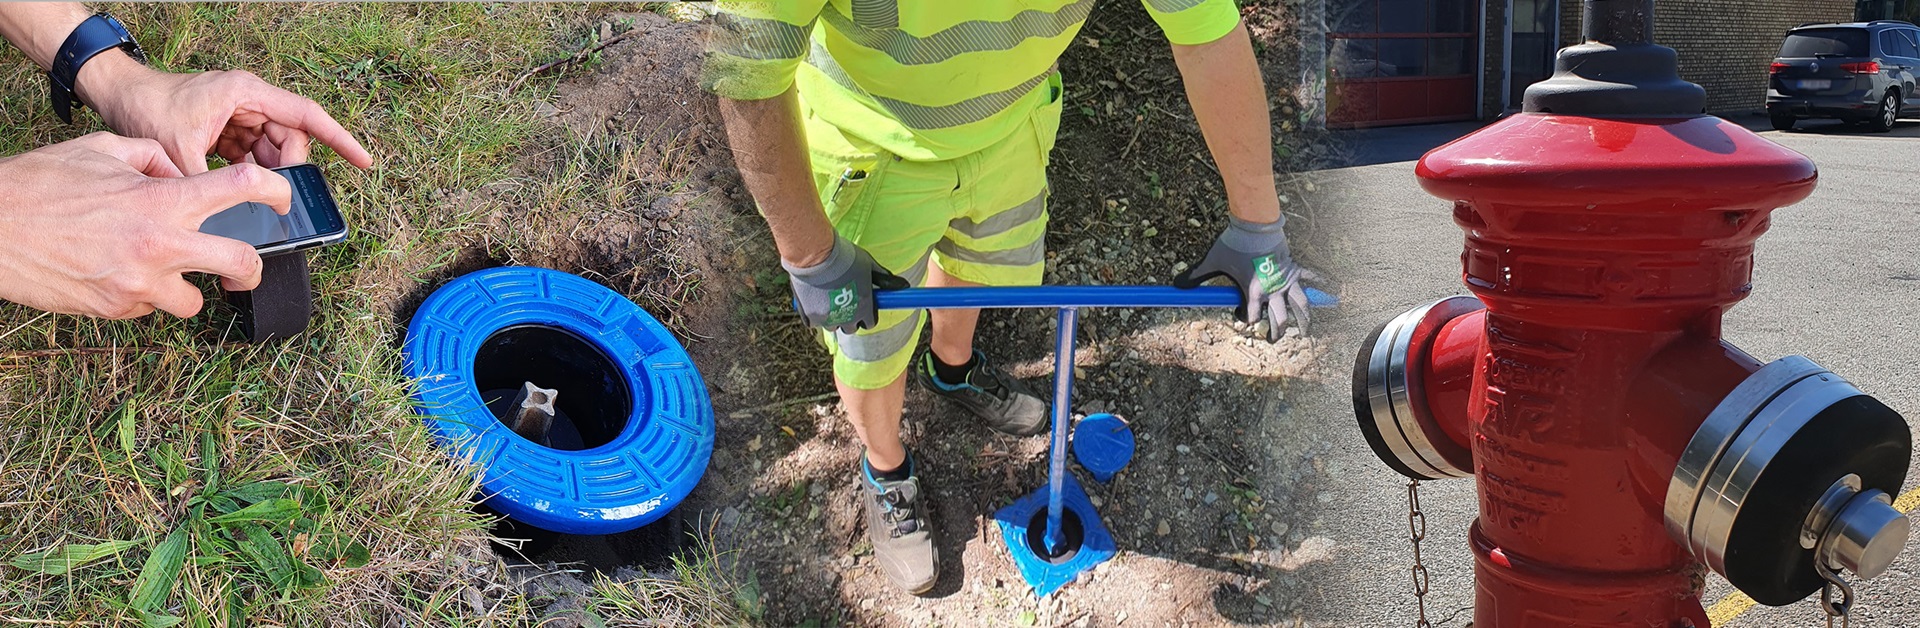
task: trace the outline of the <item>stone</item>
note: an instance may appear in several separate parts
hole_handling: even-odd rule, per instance
[[[1171,527],[1169,521],[1162,519],[1158,521],[1155,531],[1156,536],[1164,537],[1169,535],[1171,532]]]

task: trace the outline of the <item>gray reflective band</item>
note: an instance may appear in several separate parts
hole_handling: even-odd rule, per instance
[[[810,22],[805,26],[798,26],[777,20],[744,17],[722,12],[715,17],[716,28],[712,32],[714,49],[733,56],[751,59],[768,60],[782,59],[786,60],[799,59],[805,56],[814,22]]]
[[[993,251],[977,251],[964,248],[949,240],[943,240],[936,246],[936,250],[946,257],[960,261],[979,264],[1018,267],[1028,266],[1042,262],[1044,254],[1044,238],[1037,238],[1030,244],[1018,248]]]
[[[1196,7],[1208,0],[1145,0],[1146,4],[1155,10],[1164,13],[1173,13]]]
[[[883,106],[907,127],[920,130],[940,129],[963,125],[984,120],[1008,108],[1045,81],[1054,72],[1051,68],[1011,89],[983,95],[945,106],[925,106],[867,93],[845,73],[822,46],[815,42],[807,61],[844,88],[856,93],[868,95]]]
[[[1041,218],[1045,208],[1049,191],[1044,188],[1033,199],[989,217],[977,223],[967,218],[956,218],[949,222],[949,228],[970,238],[977,240],[1001,234]]]
[[[926,37],[917,37],[896,28],[881,30],[868,27],[859,17],[859,3],[854,6],[855,17],[851,20],[830,8],[822,13],[829,25],[855,44],[883,52],[902,65],[936,64],[957,55],[970,52],[1009,50],[1029,39],[1057,36],[1085,21],[1093,8],[1095,0],[1079,0],[1053,12],[1026,10],[1005,21],[996,22],[979,20],[963,22]]]
[[[894,326],[876,331],[869,331],[858,334],[835,333],[836,344],[841,355],[858,362],[879,362],[895,355],[908,347],[921,323],[922,310],[913,310],[909,316]]]
[[[931,255],[930,252],[921,256],[919,260],[903,272],[896,272],[896,275],[906,279],[911,286],[920,286],[925,279]]]
[[[869,28],[898,28],[898,10],[896,0],[851,0],[851,7],[853,21],[861,26]],[[837,15],[837,11],[828,8],[825,12]]]

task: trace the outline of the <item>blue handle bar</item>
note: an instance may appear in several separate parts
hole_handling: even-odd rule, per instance
[[[1132,285],[1108,286],[1037,286],[1015,287],[917,288],[874,292],[877,309],[1026,308],[1082,308],[1105,307],[1149,308],[1191,308],[1238,307],[1241,299],[1238,289],[1224,286],[1207,286],[1185,289],[1168,286]],[[1338,303],[1338,299],[1316,289],[1307,288],[1309,302],[1314,307],[1330,307]]]

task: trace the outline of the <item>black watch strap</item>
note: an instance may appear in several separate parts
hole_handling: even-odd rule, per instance
[[[245,341],[257,343],[288,338],[304,332],[310,321],[312,309],[311,283],[309,270],[304,252],[295,252],[263,258],[261,283],[252,291],[228,292],[225,299],[239,311],[238,321]]]
[[[117,48],[123,49],[129,56],[142,64],[146,63],[145,54],[122,23],[104,12],[89,17],[76,27],[56,52],[49,72],[51,105],[56,114],[65,123],[72,123],[72,106],[77,100],[75,93],[78,72],[86,62],[101,52]]]

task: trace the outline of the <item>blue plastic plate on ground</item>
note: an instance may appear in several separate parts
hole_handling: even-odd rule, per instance
[[[1115,542],[1086,493],[1072,475],[1068,474],[1063,483],[1062,501],[1064,509],[1073,513],[1081,524],[1082,544],[1074,554],[1058,563],[1045,560],[1030,548],[1027,540],[1029,524],[1047,509],[1049,497],[1046,486],[997,511],[993,517],[1002,533],[1003,540],[1024,580],[1033,588],[1037,597],[1045,597],[1100,563],[1112,558],[1117,551]]]
[[[658,321],[618,293],[578,276],[543,268],[501,267],[470,273],[436,290],[414,314],[404,344],[405,374],[416,382],[418,408],[437,443],[454,456],[478,466],[487,505],[516,520],[542,529],[569,534],[610,534],[631,530],[655,521],[677,506],[702,478],[711,457],[716,433],[710,399],[688,353]],[[488,410],[477,385],[475,360],[485,342],[499,331],[528,327],[557,329],[587,343],[611,364],[618,377],[604,383],[624,394],[633,411],[604,444],[573,451],[541,446],[511,431]],[[559,402],[563,410],[570,399],[562,386]]]

